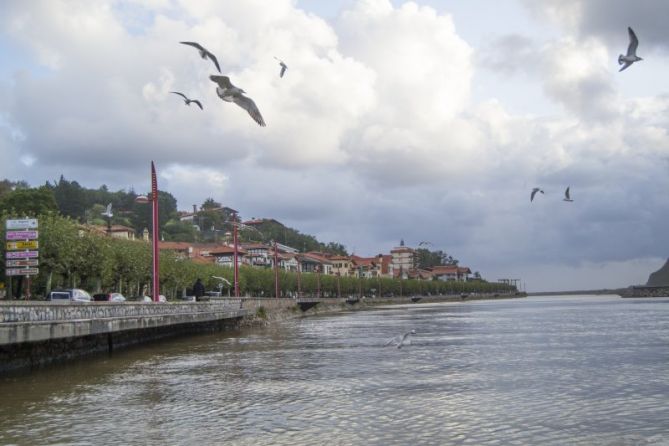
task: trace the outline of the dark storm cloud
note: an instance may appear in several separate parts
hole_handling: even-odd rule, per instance
[[[620,48],[621,53],[626,50],[628,41],[626,29],[629,25],[635,30],[640,41],[639,54],[643,54],[644,47],[648,49],[658,48],[664,51],[669,50],[669,27],[667,27],[667,17],[669,17],[669,2],[662,0],[642,0],[638,1],[620,0],[548,0],[544,1],[524,0],[523,3],[531,10],[541,15],[549,15],[576,29],[581,36],[596,36],[604,39],[613,48]]]

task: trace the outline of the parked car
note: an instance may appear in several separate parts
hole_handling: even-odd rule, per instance
[[[86,291],[82,289],[73,288],[73,289],[58,290],[52,291],[48,294],[46,300],[53,301],[61,301],[65,300],[81,302],[90,302],[92,299],[91,295]]]
[[[144,302],[153,302],[153,298],[150,296],[146,296],[146,295],[141,298],[141,300]],[[159,295],[159,297],[158,301],[161,302],[167,302],[167,300],[165,296],[163,295]]]
[[[93,295],[93,300],[96,301],[122,302],[126,302],[126,298],[120,293],[98,293]]]

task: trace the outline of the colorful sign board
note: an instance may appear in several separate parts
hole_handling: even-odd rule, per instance
[[[6,231],[6,240],[31,240],[38,239],[38,230],[23,230],[19,231]]]
[[[38,219],[7,219],[6,222],[6,229],[9,230],[34,229],[37,229],[38,225]]]
[[[34,258],[38,258],[39,256],[39,251],[33,250],[30,250],[26,251],[21,251],[13,252],[7,251],[6,254],[6,259],[17,259]]]
[[[9,259],[5,261],[6,268],[27,267],[35,267],[39,265],[39,260],[36,258],[29,259]]]
[[[30,277],[38,274],[39,255],[38,226],[38,220],[33,218],[26,218],[22,219],[8,219],[5,223],[6,230],[5,276],[27,276],[28,282],[26,294],[28,299],[30,296]]]
[[[32,275],[36,275],[40,272],[38,268],[7,268],[5,272],[6,276],[18,276],[22,275],[25,276]]]
[[[34,249],[38,249],[38,240],[31,240],[29,241],[14,241],[6,242],[6,250],[13,250]]]

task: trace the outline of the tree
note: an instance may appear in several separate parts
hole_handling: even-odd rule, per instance
[[[183,222],[177,219],[168,221],[163,229],[163,233],[165,240],[174,241],[195,242],[197,237],[197,232],[194,226],[189,222]]]
[[[46,185],[35,189],[16,189],[6,194],[0,198],[0,208],[10,211],[17,217],[30,216],[34,216],[43,213],[54,212],[58,210],[58,207],[52,191]]]
[[[47,187],[51,188],[61,214],[75,219],[79,221],[84,221],[85,215],[85,211],[88,206],[85,197],[85,190],[75,181],[69,182],[61,175],[58,183],[52,186],[47,183]]]

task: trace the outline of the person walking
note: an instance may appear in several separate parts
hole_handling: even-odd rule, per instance
[[[195,295],[196,301],[199,301],[202,296],[204,296],[205,292],[205,288],[200,278],[198,278],[193,286],[193,294]]]

